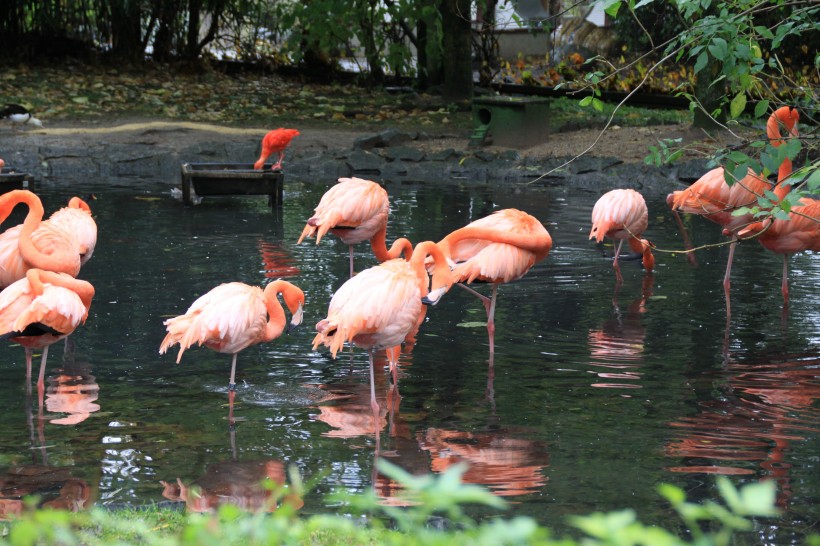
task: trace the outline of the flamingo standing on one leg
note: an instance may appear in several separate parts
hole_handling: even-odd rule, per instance
[[[449,234],[438,243],[449,260],[455,264],[453,271],[454,281],[481,299],[487,313],[487,327],[489,338],[490,354],[494,353],[495,311],[498,285],[516,280],[522,277],[538,262],[547,256],[552,246],[552,240],[546,229],[535,217],[516,209],[502,209],[488,216],[475,221]],[[487,297],[461,284],[465,282],[469,284],[476,280],[493,284],[492,297]]]
[[[733,215],[734,211],[741,207],[753,205],[764,192],[771,189],[771,185],[766,179],[750,170],[745,177],[730,186],[726,183],[723,168],[719,167],[709,171],[686,189],[670,193],[667,197],[667,203],[681,226],[678,211],[702,216],[722,226],[725,234],[732,238],[723,285],[726,298],[727,316],[730,315],[730,286],[731,269],[737,238],[737,231],[753,221],[752,215]],[[778,147],[784,142],[781,130],[781,124],[790,136],[797,136],[798,111],[790,106],[784,106],[776,110],[769,118],[767,124],[767,135],[773,146]],[[791,187],[781,183],[792,173],[792,161],[787,157],[779,167],[777,185],[774,191],[781,200]]]
[[[596,203],[592,212],[592,226],[589,237],[599,243],[606,237],[619,241],[614,256],[613,265],[616,275],[617,285],[623,281],[618,261],[623,242],[627,239],[633,251],[642,255],[642,262],[645,269],[650,272],[654,269],[654,257],[651,252],[651,244],[642,236],[648,225],[648,210],[644,199],[640,193],[631,189],[615,189],[604,194]]]
[[[14,190],[0,196],[0,222],[5,221],[17,204],[26,204],[29,209],[23,224],[10,228],[0,235],[0,286],[6,286],[24,277],[27,270],[33,268],[64,273],[75,276],[79,273],[81,265],[90,257],[96,242],[96,226],[89,212],[82,210],[85,203],[78,198],[74,198],[71,205],[55,213],[56,221],[42,221],[44,211],[40,199],[29,190]],[[81,214],[84,218],[74,217]]]
[[[386,230],[389,211],[389,203],[387,193],[378,183],[369,180],[354,177],[342,178],[323,195],[312,216],[308,221],[296,244],[301,243],[306,237],[315,235],[317,244],[328,231],[339,237],[349,247],[350,263],[350,277],[354,276],[353,255],[353,245],[369,240],[377,260],[381,262],[397,258],[403,254],[407,258],[412,252],[412,244],[405,238],[397,239],[388,250],[386,244]]]
[[[25,277],[15,282],[0,292],[0,339],[9,339],[20,344],[25,348],[27,382],[31,379],[32,349],[43,348],[41,364],[37,385],[41,404],[44,390],[44,375],[49,346],[72,333],[79,325],[85,323],[94,293],[94,287],[88,282],[74,278],[67,274],[50,272],[32,268],[27,271]]]
[[[317,334],[313,341],[313,348],[323,345],[328,346],[334,358],[346,341],[368,350],[370,373],[371,407],[378,422],[379,408],[375,394],[373,363],[374,351],[382,349],[390,349],[399,345],[418,325],[418,318],[424,309],[423,304],[435,305],[452,285],[452,280],[445,256],[437,245],[429,240],[416,246],[410,260],[394,259],[364,270],[344,283],[336,292],[330,301],[327,317],[316,324]],[[428,291],[430,280],[424,267],[425,260],[429,255],[437,266]],[[391,369],[395,382],[397,364],[389,351]]]
[[[280,293],[291,314],[291,319],[287,332],[301,324],[303,318],[304,294],[300,288],[284,280],[277,280],[268,284],[264,289],[238,282],[222,283],[198,298],[183,315],[167,319],[164,323],[167,333],[160,346],[159,353],[163,354],[171,347],[178,344],[180,348],[176,360],[179,364],[185,350],[195,344],[202,345],[218,352],[232,354],[232,361],[229,384],[231,408],[231,416],[237,357],[239,352],[252,345],[271,341],[279,337],[286,329],[286,316],[278,297]]]
[[[282,162],[284,158],[285,149],[289,146],[293,138],[300,135],[299,131],[295,129],[278,128],[268,132],[262,139],[260,156],[254,165],[254,170],[262,170],[265,162],[273,153],[278,153],[278,159],[276,163],[272,165],[271,170],[281,169]]]
[[[789,219],[769,219],[751,224],[737,233],[741,240],[755,236],[763,247],[775,253],[783,255],[783,274],[781,290],[786,308],[789,300],[787,258],[794,253],[809,250],[815,252],[820,252],[820,200],[813,198],[802,198],[797,206],[793,206],[789,214]]]

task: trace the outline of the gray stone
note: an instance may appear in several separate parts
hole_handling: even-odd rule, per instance
[[[385,148],[383,156],[390,160],[415,161],[421,161],[424,157],[424,152],[416,148],[405,146],[399,146],[395,147]]]

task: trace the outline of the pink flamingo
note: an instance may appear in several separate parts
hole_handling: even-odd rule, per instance
[[[300,288],[284,280],[277,280],[268,284],[264,289],[238,282],[222,283],[198,298],[188,309],[185,314],[168,319],[164,323],[167,333],[161,344],[159,351],[162,355],[171,347],[178,344],[180,348],[176,360],[179,364],[185,350],[195,344],[202,345],[218,352],[232,355],[229,389],[232,393],[235,388],[235,373],[238,353],[250,346],[271,341],[279,337],[286,330],[286,316],[278,297],[280,293],[292,316],[290,323],[287,327],[288,331],[301,324],[303,318],[304,294]]]
[[[32,268],[27,271],[25,277],[13,283],[0,292],[0,339],[9,339],[20,344],[25,348],[27,382],[31,380],[32,350],[39,348],[43,350],[39,375],[37,383],[41,406],[44,392],[44,375],[49,346],[71,334],[77,327],[86,321],[94,293],[94,287],[88,282],[74,278],[67,274],[50,272]]]
[[[596,203],[592,212],[592,226],[589,237],[599,243],[606,237],[619,241],[615,253],[613,262],[617,283],[621,283],[623,279],[618,262],[620,253],[624,240],[628,240],[633,251],[642,255],[642,262],[645,270],[651,272],[654,268],[654,257],[651,251],[651,243],[641,237],[648,225],[648,210],[644,199],[640,193],[631,189],[615,189],[604,194]]]
[[[737,240],[737,231],[754,220],[751,215],[732,215],[736,209],[756,203],[758,196],[771,189],[771,185],[766,179],[750,170],[745,177],[730,186],[725,182],[724,169],[719,167],[709,171],[686,189],[670,193],[667,197],[667,202],[681,227],[682,227],[678,212],[697,214],[722,226],[724,234],[729,235],[732,239],[723,283],[727,308],[727,315],[730,315],[730,279],[732,262]],[[774,147],[780,146],[784,141],[781,131],[781,124],[790,136],[797,136],[798,111],[790,106],[784,106],[776,110],[769,118],[767,124],[767,135]],[[785,180],[792,172],[792,161],[786,158],[779,167],[778,176],[775,192],[781,200],[790,187],[778,183]]]
[[[487,313],[487,327],[489,338],[490,353],[494,354],[494,334],[495,330],[494,315],[499,284],[511,282],[522,277],[537,263],[547,256],[552,246],[552,239],[543,225],[535,217],[516,209],[502,209],[452,232],[438,243],[448,260],[454,264],[453,275],[454,281],[481,299]],[[476,281],[492,283],[492,294],[489,298],[462,284]]]
[[[308,221],[296,244],[300,244],[307,236],[315,236],[317,245],[326,233],[331,232],[349,246],[350,266],[350,277],[354,276],[353,255],[353,245],[369,240],[377,260],[381,263],[401,256],[409,257],[413,250],[410,241],[404,238],[397,239],[388,250],[386,244],[386,232],[389,209],[388,194],[378,183],[368,180],[354,177],[342,178],[323,195],[312,216]]]
[[[435,305],[453,284],[445,256],[437,244],[427,240],[415,248],[410,260],[394,259],[364,270],[344,283],[334,294],[329,305],[327,316],[316,324],[317,333],[313,341],[313,350],[320,345],[328,346],[334,358],[346,341],[366,349],[369,355],[371,406],[377,423],[380,409],[376,400],[373,367],[374,351],[382,349],[391,349],[399,345],[418,326],[418,317],[424,311],[423,304]],[[436,265],[431,284],[424,266],[425,258],[432,257]],[[392,352],[388,352],[394,384],[397,376],[396,365]]]

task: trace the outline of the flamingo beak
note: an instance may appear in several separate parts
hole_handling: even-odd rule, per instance
[[[429,292],[428,295],[422,298],[422,303],[426,305],[435,305],[439,302],[441,298],[447,291],[447,287],[440,287]]]
[[[303,317],[303,306],[300,304],[297,310],[293,314],[292,318],[285,332],[288,333],[297,327],[302,323]]]

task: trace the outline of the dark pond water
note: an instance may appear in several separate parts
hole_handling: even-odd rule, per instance
[[[820,257],[802,254],[791,260],[792,304],[784,318],[779,290],[781,261],[755,244],[743,245],[735,255],[733,318],[727,332],[721,281],[728,248],[701,251],[695,268],[679,255],[659,253],[656,274],[647,277],[636,262],[623,263],[625,282],[615,296],[612,265],[587,238],[590,212],[599,192],[566,188],[514,189],[461,187],[450,184],[388,184],[392,207],[388,238],[435,239],[498,208],[519,207],[543,221],[554,239],[554,250],[522,280],[500,288],[493,375],[490,371],[484,310],[473,296],[455,289],[428,314],[412,352],[401,357],[400,401],[381,423],[382,455],[412,472],[441,471],[459,460],[471,463],[465,480],[482,484],[511,501],[511,514],[527,514],[564,532],[568,515],[635,507],[644,521],[674,525],[672,515],[655,490],[661,481],[681,485],[693,499],[717,499],[714,474],[729,474],[737,485],[767,477],[777,479],[782,518],[759,523],[759,542],[785,544],[799,539],[818,519],[820,411],[820,308],[817,297]],[[6,496],[36,491],[55,505],[146,503],[179,498],[176,480],[205,487],[209,503],[232,496],[252,505],[251,485],[267,474],[281,477],[283,468],[294,464],[306,479],[326,473],[305,501],[304,513],[326,512],[325,494],[341,486],[357,492],[373,487],[389,498],[396,486],[373,474],[374,440],[366,354],[358,348],[335,359],[311,349],[314,323],[324,317],[331,295],[347,278],[347,247],[330,236],[319,245],[294,242],[328,184],[288,181],[283,210],[272,214],[263,198],[214,198],[187,210],[160,183],[84,184],[76,193],[95,192],[99,199],[92,204],[99,231],[98,249],[81,274],[97,288],[88,322],[70,337],[72,352],[61,342],[51,348],[44,411],[27,403],[22,347],[0,346],[0,375],[5,391],[0,403],[0,479]],[[261,284],[275,277],[286,277],[307,292],[305,326],[278,340],[240,353],[235,414],[240,420],[232,435],[227,422],[227,387],[230,356],[192,348],[177,366],[174,354],[158,355],[165,317],[182,313],[195,298],[225,280]],[[650,210],[649,236],[660,249],[682,247],[661,194],[646,195]],[[720,241],[717,226],[697,218],[689,220],[696,245]],[[72,191],[64,186],[38,186],[48,212],[64,205]],[[377,373],[377,392],[384,408],[388,384],[387,371]],[[367,247],[357,251],[357,270],[375,263]]]

